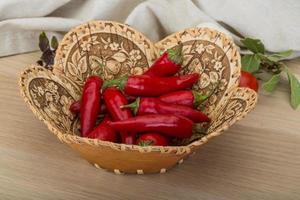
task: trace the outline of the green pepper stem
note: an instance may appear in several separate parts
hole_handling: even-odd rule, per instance
[[[193,103],[195,108],[196,108],[210,96],[208,95],[206,95],[196,91],[192,91],[194,97],[194,101]]]
[[[128,76],[126,75],[124,76],[123,76],[119,78],[111,80],[107,80],[103,83],[102,90],[103,90],[109,87],[114,86],[118,87],[119,89],[124,90],[126,84],[128,79]]]
[[[220,81],[218,81],[213,89],[206,95],[196,91],[192,91],[193,93],[194,98],[194,102],[193,103],[195,108],[197,108],[210,97],[214,94],[218,87],[220,83]]]
[[[138,145],[141,146],[149,146],[153,145],[154,142],[151,140],[143,140],[139,142]]]
[[[167,50],[168,58],[177,64],[181,64],[183,61],[183,57],[182,52],[183,44],[181,43],[180,42],[177,46],[172,49],[169,49]]]
[[[195,123],[193,127],[193,134],[205,134],[205,130],[203,126],[199,123]]]
[[[129,108],[133,111],[134,115],[136,115],[139,108],[140,98],[137,98],[135,101],[129,104],[120,106],[121,109],[128,108]]]

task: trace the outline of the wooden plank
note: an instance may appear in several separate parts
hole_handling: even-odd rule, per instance
[[[41,54],[34,52],[0,59],[0,186],[0,199],[115,199],[266,199],[300,199],[300,122],[300,110],[294,111],[289,106],[287,88],[282,86],[273,94],[268,96],[260,93],[259,101],[256,109],[244,119],[232,127],[223,135],[214,139],[181,165],[165,174],[149,175],[116,175],[93,167],[81,158],[69,148],[58,141],[47,129],[44,124],[35,118],[20,96],[17,82],[20,71],[26,66],[36,61]],[[293,72],[300,74],[300,59],[287,63]]]

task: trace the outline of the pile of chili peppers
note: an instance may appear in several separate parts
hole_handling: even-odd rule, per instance
[[[103,81],[99,76],[92,76],[88,77],[84,85],[81,100],[74,102],[70,107],[71,112],[79,115],[81,127],[80,128],[81,136],[101,140],[129,144],[135,144],[143,146],[152,145],[157,145],[161,146],[172,145],[170,141],[175,138],[180,139],[190,138],[194,133],[199,131],[199,123],[210,122],[210,118],[196,108],[209,97],[190,89],[199,79],[199,74],[195,73],[179,76],[174,75],[180,70],[183,58],[182,53],[182,43],[174,48],[168,50],[160,56],[154,64],[142,75],[136,75],[124,76],[118,79]],[[102,121],[98,125],[96,122],[99,115],[103,117]]]

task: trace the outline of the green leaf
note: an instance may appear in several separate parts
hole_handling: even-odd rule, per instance
[[[287,75],[289,80],[291,94],[290,99],[290,103],[293,109],[297,109],[300,103],[300,84],[298,80],[292,72],[286,68]]]
[[[258,55],[254,54],[250,55],[244,55],[241,60],[242,68],[245,71],[252,73],[258,71],[260,66],[261,60],[261,59]]]
[[[289,57],[291,54],[292,56],[293,50],[288,50],[286,51],[279,52],[271,55],[266,56],[266,58],[270,60],[270,61],[277,62],[282,59]]]
[[[264,54],[265,52],[265,48],[263,44],[259,39],[245,38],[246,39],[242,39],[241,41],[245,46],[248,49],[254,53],[260,53]]]
[[[45,32],[41,32],[43,33],[40,33],[39,38],[39,47],[42,52],[45,52],[49,47],[49,41],[47,37]]]
[[[51,46],[53,50],[56,50],[58,47],[58,41],[56,37],[54,35],[51,40]]]
[[[268,92],[273,92],[276,88],[280,80],[280,74],[276,74],[272,76],[271,79],[270,79],[262,85],[263,89]]]
[[[281,51],[283,52],[277,52],[276,54],[281,57],[284,58],[285,58],[293,54],[293,50],[289,49],[291,50]]]

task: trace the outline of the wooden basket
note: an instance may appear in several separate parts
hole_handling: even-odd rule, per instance
[[[21,93],[35,115],[47,125],[50,131],[56,135],[62,142],[67,144],[80,154],[84,158],[98,168],[103,168],[116,173],[135,173],[139,174],[165,172],[177,163],[182,163],[185,158],[192,153],[211,138],[220,134],[238,120],[244,117],[256,105],[257,95],[252,89],[238,88],[241,66],[239,53],[233,41],[222,33],[206,28],[191,28],[173,34],[154,44],[142,34],[126,25],[109,21],[91,21],[75,28],[65,35],[59,46],[52,71],[33,65],[24,70],[20,78],[20,87]],[[211,117],[212,121],[207,131],[207,135],[184,146],[170,146],[164,147],[156,146],[140,147],[142,146],[120,144],[85,138],[78,136],[79,121],[69,110],[69,106],[74,100],[78,100],[86,77],[95,74],[102,76],[104,80],[113,79],[125,74],[142,74],[158,56],[162,51],[177,46],[179,41],[183,44],[184,64],[179,74],[186,74],[194,72],[201,74],[200,80],[193,88],[208,93],[215,84],[219,83],[216,93],[209,98],[206,113]]]

